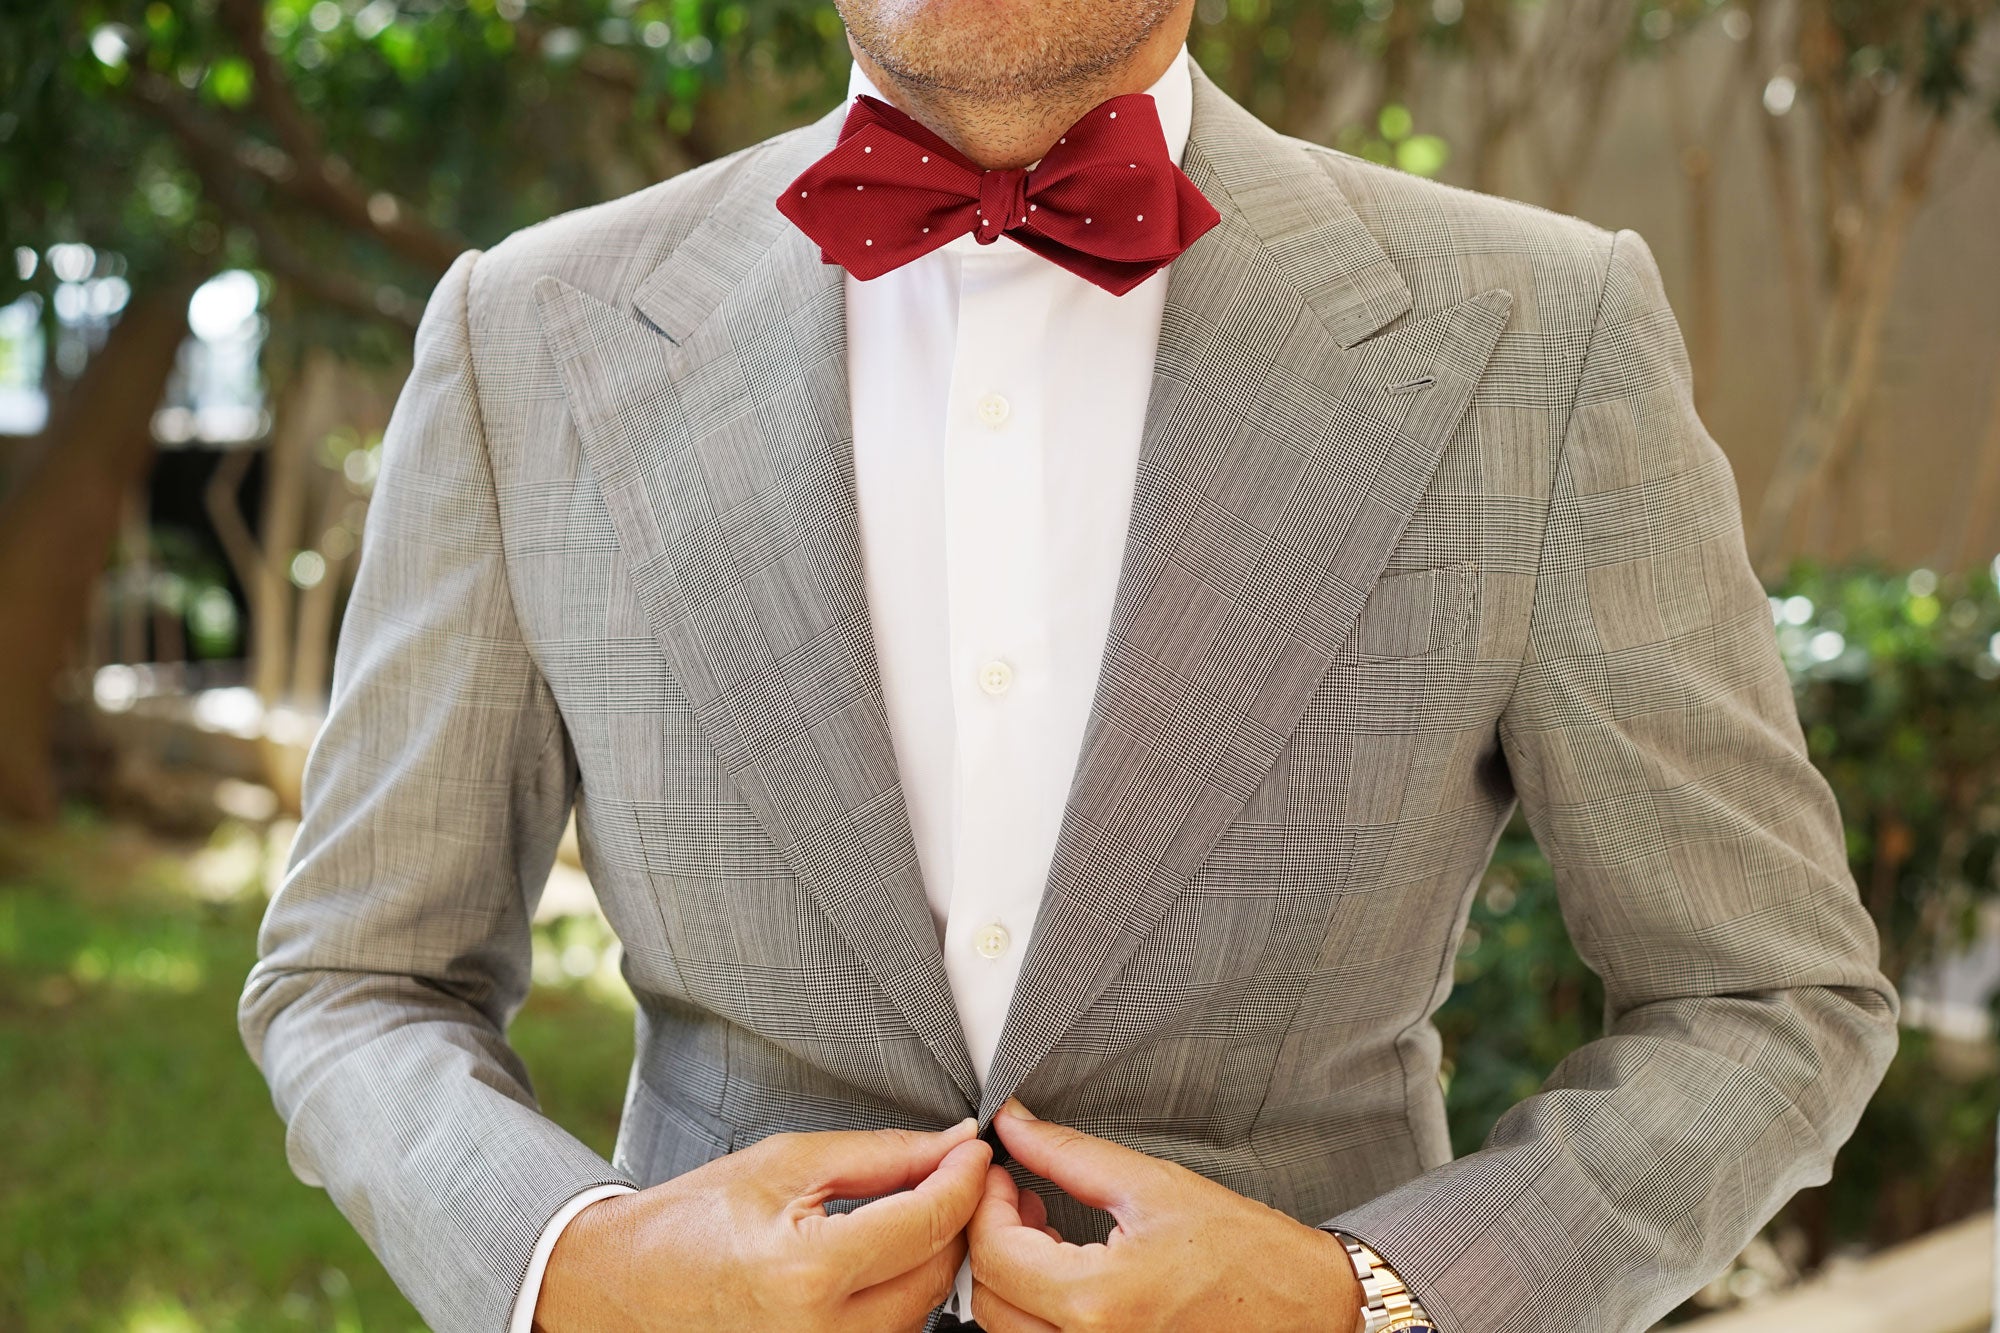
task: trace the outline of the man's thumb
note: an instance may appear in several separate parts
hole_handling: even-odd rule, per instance
[[[1036,1117],[1011,1097],[994,1116],[994,1128],[1012,1156],[1031,1171],[1056,1185],[1083,1204],[1115,1212],[1130,1201],[1135,1186],[1141,1183],[1151,1159],[1120,1144]]]

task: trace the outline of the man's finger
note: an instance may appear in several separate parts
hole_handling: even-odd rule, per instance
[[[948,1245],[965,1227],[979,1201],[992,1150],[983,1140],[969,1139],[954,1146],[937,1168],[910,1189],[876,1198],[848,1212],[823,1217],[810,1215],[801,1221],[814,1229],[814,1243],[828,1246],[835,1263],[851,1277],[850,1291],[871,1286],[918,1267]]]
[[[855,1292],[840,1309],[842,1326],[868,1333],[877,1333],[881,1330],[921,1327],[927,1313],[949,1295],[956,1273],[966,1253],[967,1243],[962,1231],[922,1264],[904,1273]]]
[[[1092,1280],[1097,1267],[1093,1257],[1102,1254],[1103,1246],[1081,1247],[1068,1244],[1024,1224],[1018,1209],[1019,1190],[1003,1168],[988,1167],[985,1191],[967,1229],[974,1276],[1011,1304],[1037,1316],[1059,1321],[1067,1293]]]
[[[1024,1224],[1051,1236],[1055,1240],[1062,1241],[1062,1235],[1049,1225],[1045,1203],[1040,1195],[1031,1190],[1021,1189],[1018,1193],[1017,1210]]]
[[[1018,1223],[1041,1232],[1059,1243],[1064,1239],[1059,1231],[1048,1225],[1045,1205],[1039,1195],[1030,1190],[1019,1187],[1002,1167],[993,1166],[988,1168],[986,1187],[988,1193],[998,1195],[1003,1202],[1013,1206]]]
[[[1141,1188],[1157,1169],[1156,1159],[1116,1143],[1066,1126],[1033,1118],[1019,1102],[1010,1097],[994,1117],[995,1130],[1012,1155],[1035,1174],[1047,1179],[1084,1204],[1112,1212],[1122,1222],[1120,1210],[1132,1201],[1134,1190]]]
[[[900,1129],[802,1133],[777,1157],[771,1184],[812,1210],[833,1198],[869,1198],[908,1188],[929,1176],[956,1145],[976,1137],[976,1121],[971,1117],[935,1133]]]
[[[1023,1193],[1004,1167],[995,1164],[988,1167],[983,1183],[985,1197],[995,1200],[996,1207],[989,1222],[995,1225],[1025,1225],[1025,1220],[1019,1209],[1019,1200]]]
[[[991,1288],[974,1280],[972,1300],[972,1319],[984,1333],[1061,1333],[1057,1326],[1008,1302]]]

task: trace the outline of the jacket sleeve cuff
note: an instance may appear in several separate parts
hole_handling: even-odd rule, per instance
[[[1473,1333],[1456,1324],[1448,1325],[1442,1321],[1425,1295],[1410,1283],[1404,1269],[1398,1265],[1395,1253],[1400,1247],[1393,1243],[1385,1248],[1367,1231],[1357,1229],[1346,1221],[1352,1214],[1344,1214],[1317,1224],[1318,1228],[1334,1234],[1350,1236],[1373,1251],[1383,1264],[1403,1285],[1415,1305],[1422,1313],[1422,1318],[1416,1328],[1433,1329],[1441,1333]]]

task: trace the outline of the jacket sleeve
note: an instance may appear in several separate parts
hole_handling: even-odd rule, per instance
[[[1718,1274],[1796,1190],[1822,1183],[1896,1051],[1899,996],[1879,969],[1878,939],[1847,866],[1840,817],[1828,785],[1810,763],[1764,591],[1748,562],[1732,470],[1693,409],[1688,360],[1651,253],[1636,232],[1612,237],[1600,303],[1555,474],[1522,668],[1498,733],[1528,823],[1552,866],[1568,934],[1607,989],[1607,1033],[1561,1060],[1537,1093],[1509,1109],[1480,1148],[1324,1223],[1358,1235],[1396,1269],[1444,1333],[1555,1330],[1638,1333]]]
[[[239,1002],[240,1033],[287,1125],[287,1159],[302,1181],[324,1187],[432,1328],[442,1333],[494,1333],[505,1328],[539,1233],[563,1203],[593,1184],[634,1182],[539,1112],[527,1072],[505,1035],[530,986],[530,924],[576,790],[574,762],[554,700],[521,638],[507,580],[497,503],[472,364],[468,307],[479,251],[464,252],[432,293],[417,335],[413,370],[392,411],[352,596],[338,638],[329,711],[304,767],[302,821]]]

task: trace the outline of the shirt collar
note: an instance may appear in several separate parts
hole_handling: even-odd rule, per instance
[[[1143,91],[1153,97],[1169,156],[1177,165],[1181,163],[1191,128],[1192,90],[1188,50],[1184,42],[1168,67],[1155,82]],[[895,105],[879,91],[856,60],[851,66],[848,93],[849,101],[864,93]],[[939,248],[964,253],[977,251],[1030,253],[1017,246],[979,246],[971,233],[967,233]]]

